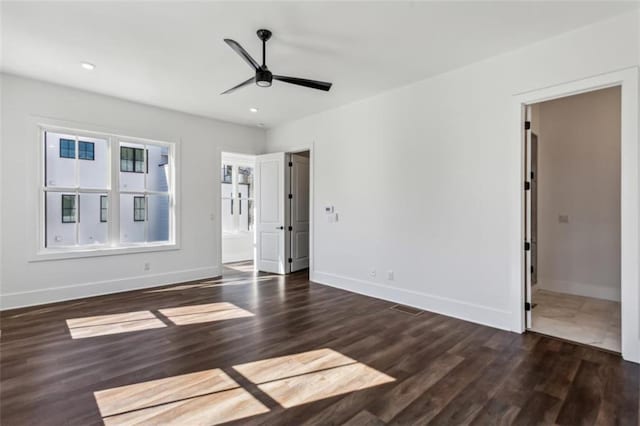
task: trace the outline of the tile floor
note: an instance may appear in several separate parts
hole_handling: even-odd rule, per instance
[[[552,336],[617,352],[621,351],[620,303],[612,301],[560,293],[535,288],[531,299],[535,306],[532,311],[532,325],[531,330]]]

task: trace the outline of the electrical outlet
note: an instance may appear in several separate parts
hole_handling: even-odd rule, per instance
[[[369,273],[369,276],[373,278],[377,277],[376,276],[376,271],[375,269],[371,269]]]
[[[147,262],[144,265],[144,269],[145,271],[149,271],[150,269],[150,264],[151,263]]]
[[[387,273],[387,279],[391,281],[395,280],[394,279],[394,274],[393,270],[388,270]]]
[[[559,222],[562,223],[569,223],[569,216],[567,215],[559,215]]]

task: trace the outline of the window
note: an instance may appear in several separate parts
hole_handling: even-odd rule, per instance
[[[121,172],[127,172],[144,173],[146,169],[148,173],[148,164],[145,168],[145,152],[143,148],[136,148],[124,146],[121,149],[121,164],[120,168]]]
[[[44,163],[42,181],[43,236],[39,256],[66,257],[66,252],[72,250],[90,250],[146,246],[171,245],[175,244],[173,145],[168,143],[143,141],[111,135],[95,135],[90,132],[48,129],[42,128]]]
[[[221,181],[223,183],[231,184],[232,182],[232,174],[233,166],[231,165],[223,164],[222,168],[222,172]]]
[[[59,156],[62,158],[68,158],[75,159],[75,140],[69,139],[59,139]]]
[[[100,222],[107,222],[108,216],[108,197],[101,194],[100,199]]]
[[[79,150],[78,157],[79,159],[88,160],[93,160],[95,159],[94,150],[94,143],[90,142],[83,141],[79,141]]]
[[[138,222],[146,220],[146,201],[145,197],[139,196],[134,196],[134,206],[133,204],[134,211],[134,221]]]
[[[61,215],[62,219],[62,223],[76,223],[76,195],[63,194],[61,197],[62,214]]]

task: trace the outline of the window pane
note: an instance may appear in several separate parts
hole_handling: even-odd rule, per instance
[[[93,142],[83,141],[79,141],[78,144],[78,157],[79,159],[88,160],[94,160],[94,144]]]
[[[73,139],[60,138],[59,147],[60,157],[63,158],[71,158],[71,159],[75,158],[75,140]]]
[[[134,197],[142,197],[142,195],[122,194],[120,197],[120,239],[122,243],[130,243],[145,242],[145,221],[134,221]]]
[[[144,153],[144,148],[134,148],[133,152],[134,156],[134,172],[138,173],[142,173],[146,171],[144,166],[145,162]]]
[[[76,169],[75,148],[75,136],[71,135],[49,132],[45,132],[45,151],[46,155],[45,162],[45,185],[51,187],[76,187]]]
[[[148,236],[147,241],[152,242],[169,241],[170,221],[170,200],[168,195],[148,195]]]
[[[64,195],[66,209],[73,208],[75,204],[72,200],[76,196],[72,194],[65,194],[58,192],[45,192],[45,203],[46,247],[55,247],[72,246],[76,244],[76,224],[73,222],[66,223],[62,221],[63,203],[63,195]],[[75,211],[72,216],[75,222]]]
[[[101,205],[103,197],[106,201],[106,195],[102,194],[86,193],[79,194],[79,244],[85,245],[100,244],[107,244],[108,228],[107,223],[101,221]]]
[[[76,223],[76,195],[63,194],[61,197],[61,219],[63,223]]]
[[[100,222],[107,222],[108,220],[108,197],[105,195],[101,195],[100,198]]]
[[[135,196],[134,201],[133,210],[134,208],[133,215],[134,221],[145,221],[147,216],[146,215],[146,200],[144,196]]]
[[[154,145],[147,145],[148,164],[147,185],[147,189],[152,191],[167,192],[169,189],[169,148],[164,146]]]
[[[245,166],[238,166],[238,185],[244,185],[246,190],[246,197],[253,198],[253,168]]]
[[[232,183],[232,165],[223,165],[222,167],[221,182],[226,183]]]
[[[104,139],[85,137],[81,137],[77,147],[79,147],[78,156],[81,160],[78,160],[79,186],[82,188],[94,188],[105,189],[108,187],[109,169],[110,167],[108,159],[108,142]]]
[[[140,161],[142,157],[142,165],[137,166],[141,168],[144,164],[144,145],[140,144],[126,143],[121,143],[120,152],[120,162],[121,164],[119,178],[120,176],[120,189],[130,191],[144,191],[145,179],[144,168],[136,169],[137,160]]]

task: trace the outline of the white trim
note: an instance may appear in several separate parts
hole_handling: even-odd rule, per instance
[[[171,272],[123,278],[111,280],[97,281],[67,286],[53,287],[44,289],[22,292],[3,294],[0,303],[0,310],[4,310],[71,300],[102,295],[129,291],[139,289],[150,288],[172,284],[221,276],[220,269],[216,267],[203,267],[193,269]]]
[[[330,273],[314,271],[310,278],[312,282],[326,285],[347,291],[406,305],[447,316],[487,326],[510,331],[511,314],[510,312],[425,293],[390,286],[380,283],[356,279]]]
[[[217,149],[219,169],[217,174],[218,178],[216,189],[218,192],[215,203],[216,214],[219,216],[219,226],[217,227],[219,246],[218,265],[222,269],[225,263],[254,260],[254,270],[257,265],[255,241],[256,241],[256,219],[254,216],[254,230],[251,232],[247,231],[229,232],[222,231],[222,209],[221,176],[220,169],[224,163],[229,163],[233,165],[232,176],[232,184],[234,188],[231,199],[236,191],[235,187],[237,183],[237,166],[250,167],[254,170],[254,196],[246,199],[253,201],[255,207],[256,187],[256,155],[252,154],[245,154],[225,151],[221,148]],[[226,239],[234,239],[247,238],[247,234],[251,234],[252,254],[252,259],[248,259],[243,256],[237,256],[223,257],[223,241]]]
[[[515,236],[511,243],[510,305],[513,310],[511,314],[511,330],[518,332],[525,332],[524,309],[524,256],[522,248],[524,237],[523,221],[524,217],[524,202],[522,184],[524,175],[523,162],[524,133],[523,128],[523,106],[548,100],[615,86],[621,86],[621,281],[622,355],[625,360],[640,362],[640,277],[639,270],[640,248],[639,220],[640,216],[640,187],[638,178],[640,166],[638,130],[639,118],[638,100],[639,96],[638,81],[638,67],[629,68],[514,95],[511,122],[512,127],[511,134],[515,143],[510,147],[512,155],[511,196],[511,234]]]
[[[315,274],[314,267],[315,239],[315,223],[314,218],[315,214],[314,205],[315,207],[314,164],[314,150],[315,142],[311,141],[309,145],[304,145],[285,150],[286,154],[292,154],[304,152],[309,152],[309,273],[310,277]]]
[[[95,257],[141,253],[168,251],[175,251],[181,248],[176,244],[171,244],[161,243],[157,244],[149,243],[144,244],[124,246],[112,247],[102,245],[97,248],[92,248],[89,246],[79,246],[85,248],[51,248],[38,253],[27,261],[31,262],[35,262],[81,258]]]

